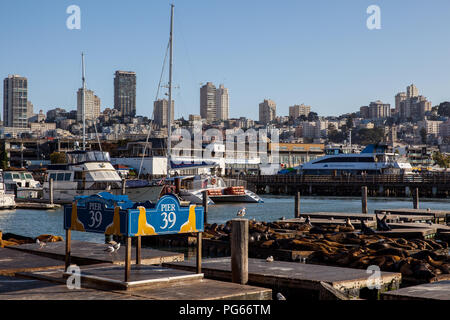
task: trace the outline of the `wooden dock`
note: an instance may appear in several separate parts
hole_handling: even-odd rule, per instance
[[[308,217],[318,219],[323,219],[344,220],[348,218],[352,221],[360,221],[361,219],[365,221],[376,221],[376,215],[368,213],[353,213],[331,212],[314,212],[312,213],[302,213],[301,218]],[[433,219],[428,215],[405,215],[387,214],[387,222],[415,222],[427,222]]]
[[[392,238],[417,239],[430,239],[435,237],[436,235],[436,229],[428,228],[400,228],[398,229],[394,229],[390,231],[377,231],[376,234],[379,235]]]
[[[382,213],[386,213],[394,215],[411,215],[432,216],[435,223],[444,224],[449,221],[450,211],[437,210],[431,209],[422,209],[402,208],[395,209],[375,209],[375,213],[381,214]]]
[[[345,225],[346,223],[345,218],[341,218],[331,219],[331,215],[330,218],[325,218],[327,217],[321,218],[311,218],[310,220],[312,225],[314,226],[318,226],[341,225]],[[295,218],[275,221],[278,223],[284,223],[301,224],[305,222],[306,218],[307,217],[303,217],[299,218]],[[352,225],[356,228],[361,228],[361,221],[358,219],[351,219],[351,221]],[[368,226],[372,228],[376,228],[376,220],[371,220],[370,218],[366,220],[367,227]],[[305,216],[309,215],[310,214],[305,214]]]
[[[440,281],[436,282],[414,286],[409,287],[389,292],[385,292],[381,294],[382,300],[450,300],[450,281]]]
[[[18,209],[23,209],[42,210],[53,210],[61,208],[61,205],[59,204],[54,204],[35,202],[16,202],[15,208]]]
[[[370,274],[365,271],[367,270],[307,264],[295,262],[286,262],[280,261],[268,262],[264,259],[255,259],[249,258],[248,265],[248,276],[249,284],[264,287],[272,288],[275,291],[281,292],[288,298],[295,298],[318,299],[322,295],[324,290],[323,283],[327,284],[347,297],[377,297],[378,290],[368,290],[369,282],[368,282]],[[231,260],[228,256],[223,258],[204,259],[202,265],[202,271],[207,278],[229,281],[231,280]],[[381,272],[381,276],[380,283],[382,291],[397,289],[401,280],[401,273]],[[190,271],[195,270],[195,261],[184,261],[162,264],[165,266]]]
[[[19,278],[9,278],[9,286],[0,286],[0,300],[12,300],[23,299],[38,300],[42,299],[47,300],[83,300],[87,299],[92,300],[205,300],[270,300],[272,296],[272,291],[271,289],[201,278],[183,279],[186,281],[164,281],[160,277],[160,283],[156,283],[152,286],[137,287],[132,290],[123,290],[105,289],[101,290],[94,288],[94,282],[89,283],[90,288],[85,287],[86,283],[82,279],[81,289],[73,290],[67,289],[66,280],[63,276],[63,270],[61,270],[18,273]],[[22,287],[15,285],[14,279],[18,282],[23,281]],[[92,265],[90,268],[83,268],[84,271],[94,268]],[[117,274],[122,276],[123,270]],[[105,265],[101,265],[100,268],[108,267]],[[31,280],[35,282],[26,283]]]
[[[20,272],[24,272],[44,270],[63,268],[64,267],[64,263],[58,260],[53,259],[45,257],[35,255],[6,248],[0,248],[0,275],[5,276],[13,276]]]
[[[123,265],[125,260],[125,248],[120,248],[117,253],[106,253],[104,250],[107,246],[104,244],[80,241],[73,240],[71,246],[71,262],[79,265],[83,265],[99,263],[110,263],[119,265]],[[30,244],[25,244],[17,246],[8,246],[8,248],[51,258],[64,261],[65,259],[65,244],[63,241],[48,243],[41,249],[39,245],[34,243]],[[160,264],[164,262],[180,261],[184,261],[184,255],[180,253],[156,250],[157,249],[141,248],[141,264]],[[135,258],[136,250],[132,250],[132,260],[134,264]]]

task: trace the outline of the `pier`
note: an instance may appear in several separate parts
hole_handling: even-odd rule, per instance
[[[269,193],[270,194],[294,194],[299,191],[304,195],[348,196],[361,196],[361,187],[367,187],[368,195],[374,197],[408,197],[412,196],[414,188],[418,188],[420,197],[437,198],[448,198],[450,191],[450,173],[429,173],[425,174],[398,175],[390,174],[368,175],[367,176],[355,175],[348,176],[308,175],[289,174],[283,175],[247,175],[239,178],[246,181],[248,188],[259,194]]]

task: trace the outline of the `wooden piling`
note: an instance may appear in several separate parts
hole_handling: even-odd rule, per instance
[[[203,203],[204,211],[204,224],[207,224],[208,206],[208,192],[209,191],[205,190],[203,191],[202,192]]]
[[[122,180],[122,195],[125,195],[126,193],[126,180],[124,177]]]
[[[300,208],[300,192],[298,192],[300,191],[296,192],[295,197],[295,218],[300,218],[300,213],[301,215]]]
[[[131,237],[127,237],[126,240],[126,244],[125,263],[125,277],[124,281],[127,282],[131,281],[130,280],[131,268]]]
[[[367,186],[363,186],[362,189],[362,196],[361,200],[362,204],[362,213],[368,213],[367,200]]]
[[[174,182],[175,182],[176,194],[179,194],[181,189],[181,178],[179,177],[175,177]]]
[[[66,233],[65,252],[65,269],[67,272],[68,267],[70,266],[71,256],[71,231],[69,228],[67,231],[66,229]]]
[[[415,209],[419,209],[419,189],[417,188],[415,188],[413,194],[413,208]]]
[[[197,239],[196,258],[196,268],[197,274],[203,273],[202,272],[202,267],[201,269],[202,259],[202,233],[200,232],[198,233],[197,234]]]
[[[49,181],[49,198],[50,204],[52,204],[53,206],[54,202],[53,185],[53,178],[50,178]]]
[[[141,263],[141,236],[137,236],[136,247],[136,265],[140,265]]]
[[[237,283],[244,285],[248,283],[248,254],[249,224],[247,219],[232,219],[231,242],[231,260],[232,278],[232,282]]]

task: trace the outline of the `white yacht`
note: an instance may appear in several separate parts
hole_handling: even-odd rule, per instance
[[[197,175],[196,176],[182,177],[182,186],[185,186],[180,191],[180,196],[185,200],[197,204],[202,204],[203,200],[203,191],[208,190],[208,197],[213,203],[224,202],[253,203],[262,203],[263,201],[258,195],[249,190],[247,190],[242,186],[227,186],[222,177]]]
[[[40,182],[35,180],[30,172],[24,171],[5,171],[3,174],[3,181],[5,188],[6,193],[15,194],[18,199],[34,199],[39,198],[42,194],[42,186]]]
[[[3,178],[3,172],[0,168],[0,209],[11,209],[15,208],[16,203],[15,202],[15,195],[13,194],[7,193],[6,190],[5,184]]]
[[[110,161],[110,157],[108,152],[94,151],[73,151],[66,154],[67,163],[49,165],[47,171],[43,188],[45,201],[49,199],[49,181],[53,178],[53,198],[55,202],[62,203],[71,203],[75,196],[86,195],[91,195],[106,191],[119,195],[122,193],[122,179],[113,166]],[[126,183],[126,194],[132,201],[139,202],[151,201],[155,202],[158,200],[163,187],[158,185],[150,185],[149,181],[141,180],[128,180]]]
[[[386,145],[370,144],[364,150],[359,153],[346,152],[346,149],[338,148],[326,149],[326,155],[320,158],[313,160],[295,168],[302,174],[317,175],[339,175],[344,173],[357,174],[355,175],[364,174],[397,173],[410,173],[412,168],[409,162],[404,158],[397,154],[388,152]]]

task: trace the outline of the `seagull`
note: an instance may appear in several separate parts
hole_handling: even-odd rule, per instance
[[[246,213],[246,208],[245,207],[241,208],[239,211],[238,209],[237,216],[244,217]]]
[[[286,299],[281,293],[277,293],[277,297],[276,295],[277,299],[278,300],[286,300]]]
[[[118,251],[120,247],[120,243],[119,243],[115,241],[109,241],[108,244],[113,247],[114,251]]]
[[[274,260],[273,256],[268,256],[270,257],[267,257],[266,261],[269,262],[273,262]]]
[[[113,253],[115,250],[113,246],[108,246],[104,251],[109,253]]]
[[[44,242],[42,242],[38,239],[36,239],[36,243],[39,244],[41,250],[45,245],[47,244]]]

